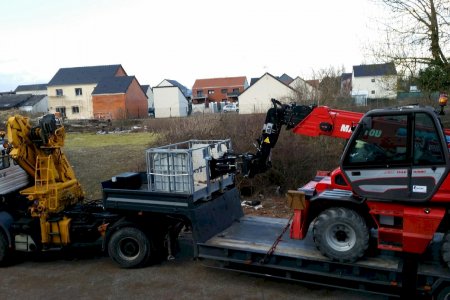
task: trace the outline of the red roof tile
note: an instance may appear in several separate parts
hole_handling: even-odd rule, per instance
[[[238,77],[230,77],[218,78],[198,79],[196,80],[192,88],[193,89],[198,89],[223,87],[244,86],[244,85],[246,81],[246,77],[245,76],[242,76]]]

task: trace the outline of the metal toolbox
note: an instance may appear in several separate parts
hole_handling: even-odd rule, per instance
[[[148,185],[150,191],[173,193],[193,194],[193,201],[202,200],[208,200],[213,192],[223,189],[228,186],[233,185],[234,181],[233,174],[226,174],[214,179],[211,178],[211,173],[209,161],[214,158],[219,158],[226,152],[232,150],[230,140],[191,140],[146,150]]]

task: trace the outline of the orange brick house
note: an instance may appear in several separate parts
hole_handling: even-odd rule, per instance
[[[147,95],[145,94],[135,76],[120,76],[118,77],[111,77],[102,79],[95,88],[92,94],[93,113],[95,118],[104,119],[117,119],[138,118],[142,118],[147,116],[148,105],[147,100]]]
[[[206,107],[208,107],[210,102],[237,102],[239,94],[243,92],[248,86],[247,80],[245,76],[238,77],[211,78],[207,79],[197,79],[194,84],[192,88],[192,100],[193,104],[205,104]]]

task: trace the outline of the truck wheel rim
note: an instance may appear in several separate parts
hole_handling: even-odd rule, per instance
[[[327,230],[326,237],[327,244],[334,250],[340,252],[350,250],[354,245],[356,241],[356,234],[353,228],[345,224],[336,224],[329,227],[329,230]]]
[[[119,241],[119,252],[121,257],[128,260],[131,259],[138,257],[140,250],[139,244],[137,240],[132,238],[127,237],[129,238],[124,238]]]

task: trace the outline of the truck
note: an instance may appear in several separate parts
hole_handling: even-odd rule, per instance
[[[445,300],[450,294],[450,274],[448,268],[447,206],[448,140],[449,132],[443,128],[434,109],[413,106],[370,111],[366,114],[335,110],[325,107],[289,105],[273,100],[273,107],[268,112],[256,153],[234,154],[230,140],[193,140],[150,149],[146,152],[147,172],[123,172],[102,183],[103,203],[84,202],[81,188],[61,150],[64,138],[63,125],[53,114],[40,120],[38,127],[32,128],[27,119],[16,116],[8,121],[8,154],[34,178],[35,184],[4,200],[0,211],[0,263],[7,264],[13,251],[33,252],[55,250],[78,244],[99,242],[112,259],[123,268],[142,267],[154,262],[176,257],[177,252],[189,250],[207,266],[284,279],[400,297],[427,296]],[[294,212],[291,219],[261,217],[244,215],[234,177],[238,171],[251,178],[271,166],[270,156],[283,126],[303,135],[326,135],[348,139],[339,168],[330,172],[321,172],[310,183],[287,194]]]

